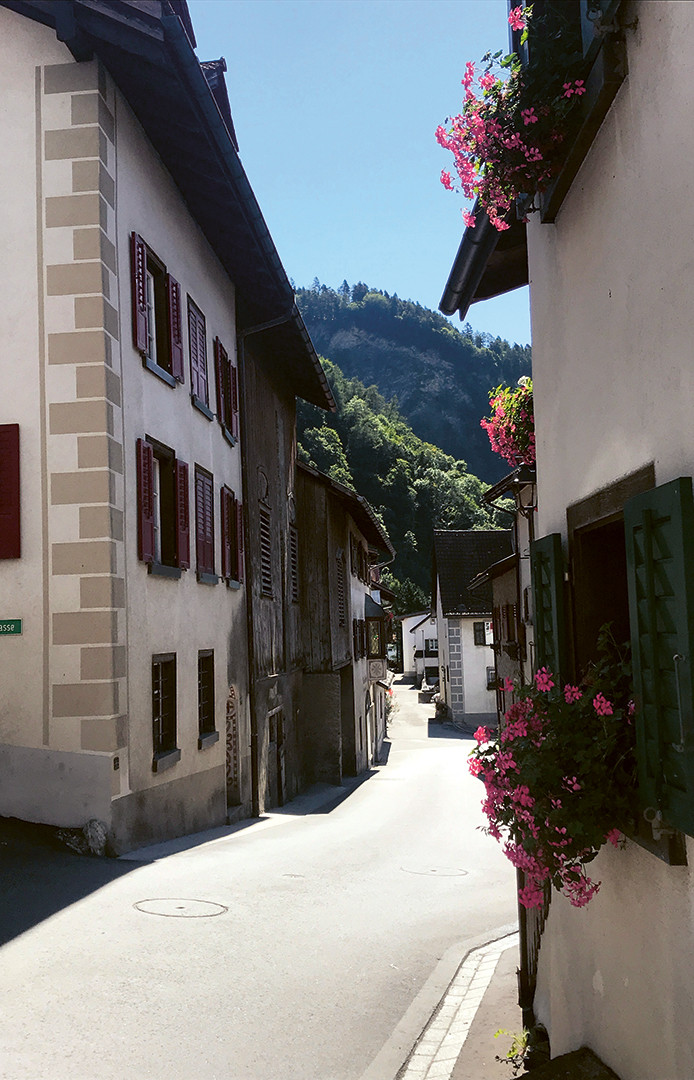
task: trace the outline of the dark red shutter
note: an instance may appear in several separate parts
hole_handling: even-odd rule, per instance
[[[198,371],[199,366],[198,355],[197,316],[195,309],[192,308],[189,299],[188,310],[189,348],[190,356],[191,378],[191,391],[194,396],[200,398],[199,388]]]
[[[170,357],[170,367],[171,373],[176,380],[183,383],[184,376],[183,337],[181,303],[181,289],[179,283],[168,273],[166,278]]]
[[[208,403],[207,365],[206,342],[206,326],[204,317],[198,312],[197,319],[197,372],[198,388],[197,395],[200,400],[206,404]]]
[[[138,439],[136,444],[137,452],[138,523],[138,555],[141,560],[150,565],[154,561],[154,463],[152,447],[144,439]]]
[[[214,529],[213,498],[213,483],[212,478],[203,473],[197,472],[196,477],[196,535],[197,569],[199,573],[214,573]]]
[[[146,286],[146,247],[141,237],[133,231],[131,235],[131,276],[132,288],[133,342],[136,349],[145,355],[147,348],[147,309]]]
[[[174,465],[174,472],[176,499],[176,520],[177,564],[180,569],[190,569],[190,532],[189,509],[189,469],[188,464],[176,458]]]
[[[20,509],[20,468],[19,445],[19,424],[0,425],[0,559],[20,558],[21,554]]]
[[[237,367],[230,364],[230,374],[231,404],[231,433],[234,438],[238,438],[239,430],[239,409]]]
[[[228,579],[232,577],[232,533],[233,523],[232,518],[234,497],[232,492],[223,486],[220,493],[221,523],[221,573],[223,578]]]
[[[217,417],[221,425],[226,426],[229,407],[226,393],[228,381],[226,370],[228,362],[228,356],[219,338],[215,338],[214,345],[215,372],[216,378],[217,400]]]
[[[236,519],[236,531],[235,535],[236,541],[236,581],[243,582],[243,560],[244,544],[243,521],[243,510],[241,501],[235,501]]]

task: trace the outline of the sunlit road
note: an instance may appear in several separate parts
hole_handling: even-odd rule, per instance
[[[417,1003],[427,1009],[426,984],[445,956],[463,956],[466,944],[515,922],[514,875],[497,845],[479,831],[482,786],[468,774],[465,759],[472,743],[449,728],[428,723],[434,707],[417,704],[416,690],[398,686],[399,710],[390,726],[390,760],[330,812],[276,814],[243,828],[200,835],[172,855],[152,848],[136,854],[139,861],[117,861],[118,876],[58,910],[0,948],[0,1076],[8,1080],[360,1080],[380,1053],[386,1071],[384,1052],[400,1024],[401,1064],[422,1025]],[[96,860],[69,859],[70,874],[88,873]],[[393,1080],[397,1066],[374,1080]]]

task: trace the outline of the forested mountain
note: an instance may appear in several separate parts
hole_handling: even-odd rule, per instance
[[[416,436],[394,402],[388,402],[375,386],[366,387],[358,378],[346,378],[338,366],[328,360],[322,361],[339,409],[334,415],[299,401],[297,422],[300,457],[338,481],[353,487],[366,498],[382,520],[398,553],[391,571],[396,580],[394,587],[399,599],[398,610],[415,610],[429,603],[433,529],[508,528],[508,517],[483,505],[480,499],[487,485],[467,470],[466,464]]]
[[[490,450],[488,437],[480,425],[481,418],[489,413],[489,391],[501,383],[513,386],[522,375],[530,375],[530,347],[517,345],[487,334],[474,334],[467,323],[460,332],[438,313],[359,283],[351,287],[345,281],[337,292],[315,281],[311,289],[297,289],[297,302],[318,352],[338,365],[345,376],[358,378],[365,386],[375,385],[385,400],[397,399],[398,409],[420,438],[436,444],[453,457],[465,461],[472,473],[494,483],[508,470],[504,462]]]

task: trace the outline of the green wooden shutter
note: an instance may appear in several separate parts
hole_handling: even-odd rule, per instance
[[[692,680],[692,659],[694,652],[694,502],[691,477],[683,477],[629,499],[624,508],[631,635],[637,711],[636,726],[640,797],[643,806],[660,809],[666,823],[694,836],[694,688]]]
[[[557,676],[565,679],[567,672],[566,626],[565,621],[563,557],[560,534],[554,533],[535,540],[531,545],[531,565],[534,608],[534,633],[536,653],[536,668],[545,666]]]

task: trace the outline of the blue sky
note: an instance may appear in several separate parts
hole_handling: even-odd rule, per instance
[[[310,286],[315,277],[331,287],[361,281],[436,310],[462,234],[461,196],[445,191],[438,179],[442,168],[450,168],[453,159],[435,143],[434,129],[460,108],[465,61],[478,59],[489,49],[507,48],[506,0],[189,0],[201,61],[226,57],[228,86],[241,157],[285,267],[297,285]],[[527,288],[472,307],[467,318],[476,329],[526,344],[530,339]]]

